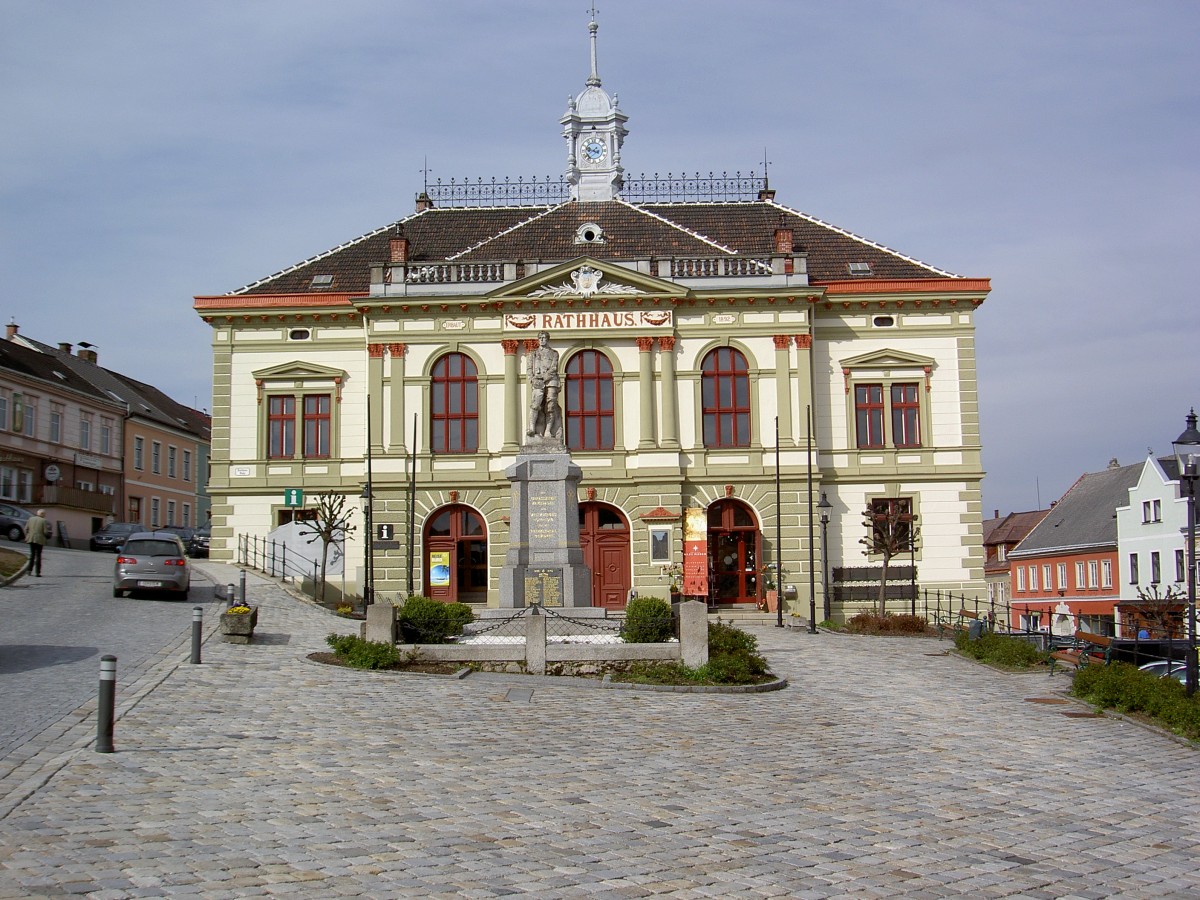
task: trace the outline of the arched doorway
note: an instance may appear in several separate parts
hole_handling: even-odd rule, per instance
[[[725,499],[713,503],[708,509],[708,538],[712,601],[717,604],[758,603],[758,562],[761,542],[756,518],[748,506],[734,499]]]
[[[579,505],[580,543],[586,564],[592,573],[592,606],[618,610],[624,609],[632,583],[630,559],[630,529],[628,521],[620,510],[612,506],[596,502],[586,502]]]
[[[488,580],[487,536],[486,525],[481,515],[470,507],[455,504],[435,511],[427,521],[424,537],[424,552],[425,592],[427,596],[447,602],[486,603]]]

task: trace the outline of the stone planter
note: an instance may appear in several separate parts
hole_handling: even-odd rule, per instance
[[[224,641],[237,644],[247,644],[251,643],[258,616],[258,607],[252,607],[248,613],[222,613],[220,617],[220,630]]]

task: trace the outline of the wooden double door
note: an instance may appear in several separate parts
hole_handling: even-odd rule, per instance
[[[596,502],[586,502],[579,505],[580,543],[586,564],[592,573],[592,606],[618,610],[624,609],[632,585],[629,522],[620,510],[607,504]]]

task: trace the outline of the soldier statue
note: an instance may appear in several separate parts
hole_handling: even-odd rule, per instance
[[[527,375],[532,389],[527,437],[547,439],[561,443],[563,430],[561,413],[558,403],[558,397],[560,392],[559,353],[550,347],[548,331],[541,331],[538,337],[539,347],[529,354],[527,360]]]

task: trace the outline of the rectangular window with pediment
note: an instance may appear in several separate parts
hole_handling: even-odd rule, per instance
[[[929,390],[934,360],[892,350],[883,350],[840,361],[847,395],[848,438],[858,450],[915,449],[929,446]]]
[[[298,361],[253,372],[260,396],[259,457],[274,460],[328,459],[337,455],[341,386],[345,376],[344,372],[315,364]],[[185,459],[185,472],[190,471],[190,456]]]

